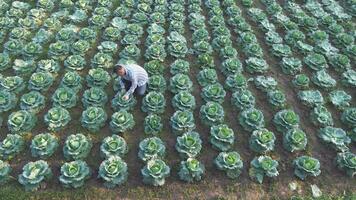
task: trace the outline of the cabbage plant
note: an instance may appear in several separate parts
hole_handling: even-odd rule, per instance
[[[0,53],[0,71],[4,71],[11,67],[11,61],[10,56],[6,53]]]
[[[286,97],[283,91],[277,89],[275,90],[271,90],[267,92],[267,99],[268,101],[274,108],[279,109],[280,109],[286,106]]]
[[[52,176],[52,171],[47,162],[42,160],[37,160],[39,161],[31,162],[27,163],[23,168],[23,172],[18,176],[18,182],[24,186],[26,191],[35,191],[39,189],[42,182],[45,181],[49,180]]]
[[[8,128],[11,133],[17,133],[22,134],[20,133],[30,132],[34,127],[37,121],[37,120],[36,116],[32,113],[28,111],[24,110],[20,110],[11,113],[8,118],[7,124]]]
[[[78,160],[85,159],[89,154],[93,145],[92,142],[91,138],[80,133],[76,134],[73,134],[68,136],[64,144],[63,151],[64,156],[66,160]]]
[[[304,74],[300,74],[296,75],[292,81],[293,84],[296,88],[301,89],[306,89],[310,86],[309,85],[310,80],[308,76]]]
[[[7,91],[8,90],[0,90],[0,113],[8,111],[16,107],[17,102],[18,100],[15,93]]]
[[[260,128],[262,129],[254,130],[252,133],[249,140],[249,147],[255,152],[260,153],[264,153],[269,152],[274,150],[276,138],[273,132],[270,131],[265,128]]]
[[[54,43],[51,43],[49,47],[48,54],[49,58],[60,61],[62,61],[68,56],[70,49],[70,44],[67,42],[62,41],[58,41]]]
[[[149,161],[146,164],[142,170],[141,168],[141,173],[143,176],[143,181],[145,184],[149,184],[155,186],[160,186],[164,185],[165,181],[165,178],[169,176],[170,172],[170,168],[169,167],[163,160],[157,159],[153,159]]]
[[[335,160],[336,160],[337,167],[341,170],[345,172],[346,172],[347,175],[352,178],[355,176],[356,172],[356,156],[354,153],[350,152],[344,152],[342,153],[338,153]]]
[[[254,74],[255,73],[265,73],[269,68],[269,67],[266,61],[263,59],[255,57],[250,57],[245,61],[246,63],[246,68],[247,72]]]
[[[184,36],[175,31],[172,31],[168,37],[167,39],[168,41],[168,51],[170,55],[177,58],[181,58],[185,56],[188,51],[187,44],[187,42]]]
[[[30,147],[32,156],[34,157],[38,157],[41,159],[46,159],[52,156],[58,147],[59,145],[59,140],[54,134],[46,133],[42,133],[37,135],[32,139]]]
[[[104,126],[107,119],[107,115],[104,109],[100,107],[87,107],[86,110],[83,111],[81,117],[81,122],[82,126],[90,131],[90,132],[95,133],[97,132]]]
[[[210,140],[209,140],[213,147],[221,151],[227,151],[231,149],[234,143],[235,138],[234,131],[225,124],[218,124],[220,125],[212,126],[210,129]]]
[[[351,65],[350,60],[347,55],[341,54],[335,54],[328,57],[328,59],[330,64],[336,71],[341,72],[345,71],[351,68]]]
[[[30,90],[43,91],[47,91],[49,88],[53,83],[54,79],[52,75],[50,73],[46,72],[36,72],[31,75],[29,82],[28,87]]]
[[[2,160],[10,160],[12,159],[20,153],[22,152],[25,146],[25,142],[23,137],[17,134],[7,134],[5,138],[0,144],[0,155]]]
[[[192,91],[193,85],[193,84],[188,75],[182,74],[177,74],[171,78],[170,81],[170,89],[172,93],[177,93],[181,91]]]
[[[37,67],[36,71],[38,72],[42,71],[43,72],[47,72],[51,73],[54,77],[56,76],[60,69],[60,67],[59,63],[52,59],[42,59],[44,60],[39,60],[37,63]]]
[[[95,54],[91,60],[91,66],[94,68],[105,68],[103,69],[112,68],[114,64],[114,62],[113,57],[109,54],[101,52],[99,52]]]
[[[124,110],[132,110],[135,106],[137,102],[134,96],[131,96],[128,100],[124,100],[123,97],[125,94],[125,92],[119,91],[112,100],[111,103],[111,107],[115,110],[113,111]]]
[[[166,80],[165,80],[164,76],[160,75],[153,75],[149,77],[148,84],[148,89],[149,91],[164,92],[166,90],[167,86]]]
[[[284,74],[291,75],[296,75],[296,74],[301,72],[302,68],[302,62],[298,58],[290,57],[283,57],[281,63],[281,67]]]
[[[23,95],[22,96],[20,99],[20,107],[22,110],[26,110],[35,114],[39,113],[40,111],[44,109],[45,105],[45,98],[40,92],[36,91],[30,91],[30,92]]]
[[[188,92],[186,91],[182,91],[174,95],[174,96],[172,100],[172,106],[177,110],[194,110],[196,106],[196,101],[194,96]]]
[[[189,183],[196,182],[202,180],[202,178],[205,172],[205,166],[198,160],[194,158],[187,158],[189,159],[180,162],[180,168],[178,173],[180,180],[182,180]]]
[[[294,174],[299,178],[304,181],[307,177],[308,176],[313,176],[315,177],[320,175],[321,173],[320,167],[320,163],[318,159],[308,156],[299,156],[301,157],[297,157],[293,162],[294,168],[295,166]]]
[[[163,159],[165,155],[166,148],[163,142],[160,138],[156,137],[152,137],[142,140],[139,144],[139,150],[138,155],[140,159],[144,161],[148,161],[154,159]]]
[[[349,87],[355,88],[356,86],[356,71],[352,70],[348,70],[343,73],[342,74],[341,83],[346,86]]]
[[[289,129],[289,130],[283,134],[283,146],[287,151],[291,152],[304,150],[306,148],[307,142],[307,138],[305,132],[298,128]]]
[[[76,72],[73,72],[69,71],[64,74],[60,84],[60,87],[71,88],[73,91],[78,92],[82,87],[82,83],[81,85],[82,80],[81,76]]]
[[[173,75],[181,73],[182,74],[188,74],[190,70],[190,67],[189,62],[181,59],[177,59],[171,64],[170,69],[170,73]]]
[[[86,75],[86,80],[89,87],[100,87],[102,88],[106,86],[110,82],[110,78],[111,78],[108,72],[101,68],[93,68],[95,69],[90,69],[87,76]]]
[[[108,99],[107,93],[101,88],[97,87],[92,87],[92,88],[85,90],[83,94],[82,101],[83,105],[85,108],[91,106],[102,107],[107,103]]]
[[[86,66],[87,63],[86,62],[85,58],[81,55],[74,54],[69,56],[65,59],[64,64],[65,68],[71,71],[79,71],[83,70]]]
[[[155,114],[149,114],[149,115],[145,117],[144,124],[144,132],[147,134],[152,135],[156,135],[162,131],[163,127],[163,125],[161,121],[161,117],[159,115]]]
[[[10,174],[12,170],[12,169],[8,162],[0,160],[0,185],[4,185],[5,184],[11,179]]]
[[[337,83],[335,79],[334,79],[328,74],[326,70],[320,70],[316,72],[315,72],[312,77],[311,79],[314,84],[320,87],[325,90],[327,90],[331,89],[335,87]]]
[[[152,91],[145,95],[142,102],[142,106],[141,108],[143,112],[161,114],[159,113],[163,113],[166,105],[166,101],[164,95],[161,93]]]
[[[64,108],[57,106],[55,106],[48,110],[48,111],[44,116],[44,121],[47,126],[48,130],[53,131],[58,131],[62,129],[66,126],[67,126],[70,121],[71,121],[71,117],[69,111]]]
[[[232,74],[228,76],[227,77],[225,81],[225,88],[226,88],[232,92],[244,90],[247,88],[247,84],[249,80],[246,79],[243,74],[239,73],[235,73],[237,74]]]
[[[292,110],[288,109],[284,109],[276,113],[273,119],[273,122],[278,131],[282,133],[288,131],[289,129],[298,128],[300,119],[299,120],[299,115],[297,114]]]
[[[323,55],[315,53],[310,53],[312,54],[308,54],[303,60],[306,65],[313,70],[317,71],[320,70],[324,69],[328,67],[325,57]]]
[[[74,160],[76,161],[67,162],[62,165],[60,171],[61,171],[61,175],[59,176],[59,180],[64,187],[67,188],[78,188],[83,186],[86,180],[90,178],[91,174],[91,170],[85,161],[79,160]]]
[[[128,146],[124,138],[120,136],[116,135],[112,135],[104,138],[100,146],[100,154],[103,158],[107,159],[112,156],[115,156],[122,157],[127,154],[128,150]]]
[[[75,91],[73,89],[65,87],[59,87],[53,94],[51,98],[52,101],[54,106],[60,106],[68,109],[73,107],[76,106],[77,100],[77,95]]]
[[[197,80],[199,84],[203,87],[208,86],[208,85],[216,83],[218,79],[217,74],[215,69],[210,68],[206,68],[200,71],[199,72],[197,76]]]
[[[322,127],[329,126],[333,126],[334,123],[333,120],[331,113],[328,111],[326,107],[322,106],[317,106],[313,108],[310,114],[310,118],[312,122],[315,126]]]
[[[128,168],[126,163],[118,156],[110,156],[109,158],[105,160],[100,164],[98,173],[98,177],[104,180],[104,186],[108,188],[113,188],[117,186],[122,184],[127,181],[128,173]]]
[[[115,54],[118,50],[118,46],[115,42],[111,41],[103,41],[103,43],[102,41],[98,47],[97,47],[99,51],[100,52],[111,55]]]
[[[114,133],[124,133],[130,130],[134,127],[135,123],[134,118],[133,120],[133,115],[129,113],[125,110],[121,110],[116,112],[111,116],[110,127],[111,131]]]
[[[255,98],[252,93],[249,90],[245,89],[241,89],[243,90],[238,90],[232,94],[231,101],[232,105],[233,105],[240,110],[243,110],[252,108],[255,106],[255,102],[256,102]]]
[[[329,101],[338,109],[340,110],[344,110],[348,107],[350,106],[350,102],[352,98],[349,94],[342,90],[335,90],[331,92],[330,92],[328,96]]]
[[[351,142],[351,139],[349,138],[344,130],[340,128],[336,128],[331,126],[327,126],[327,127],[319,129],[318,133],[318,137],[322,139],[322,141],[329,145],[338,151],[342,151],[343,152],[348,151],[348,146]]]
[[[140,56],[141,52],[140,50],[136,45],[132,44],[127,46],[121,51],[119,55],[120,55],[120,57],[127,59],[131,59],[135,60]]]
[[[214,84],[210,85],[209,85],[203,88],[201,94],[202,98],[207,102],[211,101],[219,103],[221,103],[223,102],[226,95],[226,92],[221,84],[217,83]]]
[[[165,58],[167,55],[167,53],[166,53],[163,45],[153,44],[147,48],[145,55],[145,58],[148,60],[158,60],[163,62]]]
[[[155,75],[162,75],[162,74],[164,71],[165,67],[161,61],[156,60],[152,60],[147,62],[144,64],[144,67],[147,72],[150,76]]]
[[[351,128],[355,128],[356,126],[356,107],[350,107],[346,109],[345,109],[342,114],[341,117],[341,121],[347,126]]]
[[[175,147],[179,154],[181,158],[185,158],[196,157],[200,152],[202,148],[202,139],[201,141],[200,136],[197,132],[191,131],[192,132],[187,132],[185,133],[181,136],[177,137],[177,142],[175,146]]]
[[[202,68],[213,68],[215,65],[214,60],[211,54],[204,53],[206,54],[202,54],[198,55],[197,60],[198,65]]]
[[[246,131],[250,132],[263,128],[265,125],[264,116],[262,112],[262,111],[252,107],[253,108],[246,109],[241,112],[238,119],[240,124],[243,128]]]
[[[231,152],[222,152],[215,158],[214,162],[218,169],[224,171],[229,178],[233,179],[237,179],[241,173],[243,167],[243,163],[240,156],[238,152],[234,151],[229,151]]]
[[[219,124],[223,122],[224,120],[225,113],[222,106],[218,103],[214,102],[208,102],[200,107],[200,117],[204,125],[211,126]]]
[[[177,110],[170,119],[170,123],[174,133],[179,134],[190,131],[194,130],[196,126],[195,125],[194,117],[192,112],[190,111],[183,111]]]
[[[309,107],[313,107],[318,106],[324,104],[324,99],[320,91],[318,90],[306,90],[298,92],[298,98],[301,100],[302,104],[303,104]]]
[[[278,165],[278,161],[277,161],[273,159],[269,156],[258,156],[260,157],[255,157],[251,162],[251,167],[249,170],[249,175],[251,178],[251,179],[255,180],[259,183],[262,184],[264,177],[266,176],[271,178],[276,177],[280,174],[279,173],[277,169]]]
[[[262,90],[264,92],[268,92],[277,89],[278,83],[275,78],[274,78],[270,76],[258,76],[254,78],[254,82],[257,88],[258,89]]]

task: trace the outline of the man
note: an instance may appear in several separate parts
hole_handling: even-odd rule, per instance
[[[140,66],[136,64],[126,64],[128,65],[121,64],[117,64],[114,68],[114,73],[121,77],[120,84],[121,89],[126,91],[126,92],[123,97],[124,100],[128,100],[132,94],[136,91],[139,95],[144,95],[145,92],[148,79],[148,75],[145,69]]]

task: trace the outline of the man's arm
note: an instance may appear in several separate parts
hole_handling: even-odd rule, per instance
[[[134,93],[135,89],[136,89],[138,84],[137,78],[134,74],[133,77],[131,79],[131,85],[130,89],[126,92],[125,96],[129,97],[130,95]]]

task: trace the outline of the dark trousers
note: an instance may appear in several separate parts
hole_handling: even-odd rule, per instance
[[[134,93],[138,93],[137,94],[142,96],[143,95],[145,94],[146,88],[147,83],[141,86],[139,86],[135,89]],[[127,92],[130,88],[132,83],[131,82],[131,81],[124,79],[122,79],[123,82],[126,90]]]

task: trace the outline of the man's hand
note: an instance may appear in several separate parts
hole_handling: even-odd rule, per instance
[[[128,95],[125,95],[121,98],[124,98],[122,99],[126,101],[130,98],[129,97]]]

